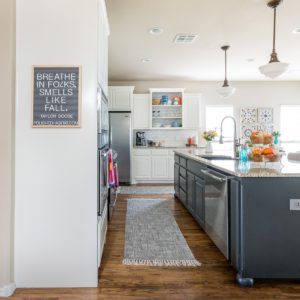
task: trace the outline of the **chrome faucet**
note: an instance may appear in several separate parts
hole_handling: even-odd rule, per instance
[[[221,126],[221,131],[219,143],[222,144],[224,143],[223,138],[223,124],[224,120],[229,119],[231,119],[234,123],[234,148],[234,153],[233,157],[236,158],[240,157],[239,156],[239,151],[240,141],[237,137],[237,126],[235,118],[231,116],[226,116],[222,119]]]

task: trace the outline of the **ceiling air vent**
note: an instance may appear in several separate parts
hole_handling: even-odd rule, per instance
[[[190,44],[192,43],[197,39],[198,35],[194,34],[178,34],[175,36],[174,43],[179,44]]]

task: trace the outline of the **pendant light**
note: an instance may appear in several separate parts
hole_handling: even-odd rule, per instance
[[[228,98],[232,96],[235,93],[236,89],[237,88],[231,87],[229,86],[227,78],[227,50],[231,47],[227,45],[224,46],[221,47],[221,48],[225,53],[225,78],[223,86],[221,88],[217,89],[217,92],[220,96],[224,98]]]
[[[289,67],[289,64],[280,62],[277,56],[276,50],[275,45],[276,47],[276,21],[277,9],[278,5],[283,1],[281,0],[270,0],[267,5],[273,9],[274,11],[273,35],[273,49],[271,54],[271,58],[268,64],[264,65],[259,68],[260,72],[267,77],[274,79],[287,71]]]

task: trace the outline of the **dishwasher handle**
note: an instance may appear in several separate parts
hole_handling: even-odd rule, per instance
[[[204,175],[209,177],[219,182],[226,182],[227,180],[227,178],[219,177],[213,174],[206,170],[201,170],[201,171]]]

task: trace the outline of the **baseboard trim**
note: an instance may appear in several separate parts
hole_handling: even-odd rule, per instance
[[[8,297],[12,296],[16,288],[16,284],[12,283],[1,287],[0,288],[0,297]]]

